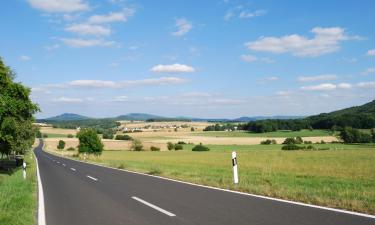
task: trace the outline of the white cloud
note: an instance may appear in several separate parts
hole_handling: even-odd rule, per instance
[[[66,31],[76,33],[82,35],[87,35],[104,36],[108,36],[111,34],[111,30],[110,28],[98,25],[94,25],[81,23],[82,24],[74,24],[70,25],[65,28]]]
[[[195,70],[193,67],[182,64],[178,64],[164,65],[160,64],[151,68],[150,71],[154,72],[163,73],[182,73],[195,72]]]
[[[351,89],[352,87],[352,85],[348,83],[341,83],[337,85],[337,88],[342,89]]]
[[[364,76],[375,73],[375,67],[372,68],[370,68],[366,69],[363,73],[362,71],[362,75],[366,75]]]
[[[193,27],[193,25],[188,21],[184,18],[180,18],[175,20],[175,28],[178,29],[174,32],[172,32],[172,35],[177,36],[182,36],[188,33]]]
[[[103,88],[116,89],[129,87],[133,87],[153,85],[171,85],[180,84],[188,82],[188,80],[182,78],[176,77],[162,77],[158,78],[145,79],[135,80],[114,81],[104,80],[74,80],[66,83],[60,84],[53,84],[43,85],[42,88]]]
[[[325,84],[321,84],[313,86],[305,86],[301,87],[301,90],[312,91],[329,91],[334,90],[338,87],[336,85],[328,83],[323,83]]]
[[[117,43],[113,41],[108,41],[101,39],[92,39],[66,38],[61,38],[60,40],[66,45],[70,47],[76,48],[89,47],[99,46],[104,47],[110,47],[115,45]]]
[[[114,97],[112,101],[117,102],[124,102],[129,101],[129,100],[128,96],[118,96]]]
[[[253,42],[249,42],[245,44],[248,48],[255,51],[259,51],[275,53],[290,53],[293,55],[301,57],[313,57],[322,55],[334,52],[340,49],[340,42],[342,41],[354,39],[359,39],[359,36],[349,36],[345,33],[345,29],[338,27],[324,28],[318,27],[314,27],[311,31],[314,35],[311,39],[297,34],[288,35],[280,37],[261,37],[257,40]]]
[[[305,86],[301,87],[301,90],[310,91],[330,91],[338,89],[351,89],[352,87],[352,85],[348,83],[340,83],[336,85],[337,84],[326,83],[324,83],[322,84],[310,86]]]
[[[375,83],[374,81],[371,81],[367,82],[361,82],[357,84],[357,87],[364,88],[375,88]]]
[[[331,74],[322,74],[324,75],[312,76],[302,76],[298,77],[298,80],[302,82],[307,82],[320,81],[324,81],[335,80],[339,77],[337,75]]]
[[[366,55],[369,56],[375,56],[375,49],[370,49],[372,50],[368,50]]]
[[[257,10],[254,12],[250,12],[244,11],[240,12],[239,17],[239,18],[243,19],[256,17],[261,16],[267,13],[266,12],[265,10]]]
[[[31,6],[42,11],[50,13],[69,13],[89,10],[89,5],[85,2],[81,0],[27,0]]]
[[[121,22],[125,22],[131,17],[135,14],[135,9],[129,8],[125,8],[123,11],[119,12],[112,12],[106,15],[95,15],[91,16],[88,20],[89,23],[95,23],[100,24],[104,23]]]
[[[56,102],[71,103],[82,103],[83,101],[83,99],[79,98],[62,97],[61,97],[59,98],[57,98],[52,101]]]
[[[251,55],[241,55],[241,59],[246,62],[253,62],[258,60],[259,59],[255,56]]]
[[[25,55],[21,55],[19,58],[19,60],[23,61],[27,61],[31,60],[31,57]]]

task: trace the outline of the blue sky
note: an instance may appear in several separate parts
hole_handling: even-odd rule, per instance
[[[190,1],[70,0],[7,0],[2,3],[2,13],[0,43],[0,56],[17,72],[17,80],[32,88],[32,99],[39,104],[42,110],[36,117],[42,118],[66,112],[78,113],[89,116],[104,117],[136,112],[152,113],[167,116],[187,116],[216,118],[263,115],[309,115],[362,104],[375,99],[375,31],[373,22],[375,18],[375,1],[282,1],[250,1],[234,0]]]

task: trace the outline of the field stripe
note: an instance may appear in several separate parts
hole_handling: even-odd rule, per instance
[[[146,205],[154,209],[171,217],[177,216],[176,215],[172,213],[157,206],[153,204],[141,199],[137,197],[134,196],[131,198]]]

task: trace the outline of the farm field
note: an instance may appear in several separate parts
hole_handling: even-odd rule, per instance
[[[315,144],[318,148],[322,147],[331,149],[324,151],[281,151],[281,145],[208,145],[210,152],[191,152],[192,145],[185,145],[184,150],[160,152],[105,151],[100,158],[91,157],[89,161],[117,168],[122,168],[207,185],[292,200],[374,214],[375,210],[375,155],[375,145],[367,145],[321,144]],[[236,188],[232,183],[231,150],[236,150],[238,154],[239,175],[240,183]]]
[[[235,131],[231,132],[221,131],[211,131],[199,132],[193,133],[193,135],[198,136],[219,137],[271,137],[269,138],[278,137],[298,137],[296,136],[305,137],[313,137],[332,136],[331,132],[323,130],[303,130],[299,131],[280,131],[264,133],[254,133],[242,131]]]

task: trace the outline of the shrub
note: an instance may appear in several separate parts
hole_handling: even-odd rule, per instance
[[[114,134],[110,132],[104,132],[102,136],[104,140],[105,139],[113,139],[114,138]]]
[[[296,144],[302,144],[303,143],[303,139],[299,136],[295,138]]]
[[[357,129],[346,127],[340,133],[340,137],[344,142],[345,143],[370,143],[372,142],[374,137],[373,135],[374,133],[369,134],[361,132]]]
[[[295,144],[287,144],[283,146],[282,149],[283,150],[298,150],[302,148]]]
[[[63,140],[59,140],[57,147],[57,149],[62,150],[65,148],[65,142]]]
[[[168,150],[173,150],[174,148],[174,144],[172,142],[168,142],[167,145]]]
[[[160,151],[160,148],[159,147],[151,146],[150,149],[152,151]]]
[[[122,163],[116,168],[120,169],[124,169],[125,167],[126,166]]]
[[[131,136],[127,135],[116,135],[115,140],[133,140],[133,138]]]
[[[134,139],[131,147],[131,150],[136,151],[143,151],[144,149],[143,150],[143,145],[140,140],[136,139]]]
[[[264,145],[277,144],[276,140],[272,139],[268,139],[260,142],[262,143],[260,144]]]
[[[73,138],[75,136],[71,134],[68,134],[67,137],[69,138]]]
[[[283,143],[283,144],[288,145],[290,145],[295,144],[293,145],[297,144],[296,140],[292,137],[288,137],[290,138],[286,138]]]
[[[211,150],[207,147],[201,144],[199,145],[195,145],[197,146],[193,147],[192,151],[207,151]]]
[[[48,138],[48,135],[47,134],[43,134],[43,138]]]
[[[191,127],[191,132],[194,132],[195,130],[195,128],[193,127]]]
[[[181,144],[175,144],[174,147],[175,150],[183,150],[183,145]]]
[[[309,145],[305,148],[308,150],[316,150],[316,148],[314,147],[315,146]]]
[[[180,141],[176,144],[185,145],[186,143],[184,141]]]
[[[75,151],[75,149],[76,148],[70,147],[66,150],[69,151]]]
[[[312,144],[312,141],[305,141],[302,143],[307,144]]]
[[[36,135],[35,133],[36,137],[37,138],[42,138],[42,134],[38,128],[36,131]]]

